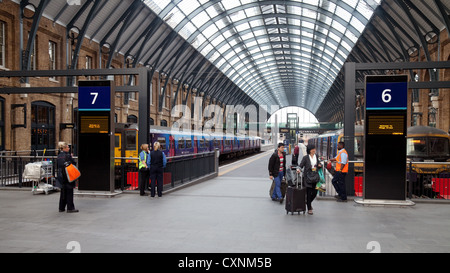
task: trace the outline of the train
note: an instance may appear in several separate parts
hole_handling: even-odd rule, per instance
[[[432,189],[435,178],[450,178],[450,142],[450,135],[444,131],[433,127],[425,126],[412,126],[407,129],[407,179],[412,182],[412,194],[421,197],[436,198],[436,194]],[[337,143],[343,140],[343,129],[319,135],[308,140],[308,144],[315,144],[318,155],[326,159],[334,158],[337,153]],[[363,146],[364,128],[360,125],[355,126],[355,161],[363,161]],[[359,177],[363,175],[363,163],[355,163],[354,166],[355,177]]]
[[[316,153],[325,160],[327,160],[336,157],[338,151],[337,146],[338,142],[344,141],[343,129],[339,129],[339,130],[328,132],[309,139],[307,144],[313,144],[316,148]],[[364,127],[361,125],[355,125],[355,142],[354,153],[355,161],[363,161],[363,147]],[[355,175],[362,175],[363,169],[363,163],[354,163],[354,169]]]
[[[261,148],[261,138],[252,136],[221,134],[219,133],[205,134],[196,131],[188,132],[176,132],[169,127],[151,126],[150,133],[150,149],[154,142],[158,141],[161,145],[162,152],[168,157],[173,157],[185,155],[192,155],[209,152],[219,149],[220,159],[225,159],[237,157],[247,154],[260,152]],[[138,147],[138,129],[137,124],[131,123],[116,123],[115,136],[115,157],[137,158],[140,151],[140,147]],[[126,163],[131,163],[135,160],[127,159]],[[116,164],[119,165],[120,160],[116,158]]]

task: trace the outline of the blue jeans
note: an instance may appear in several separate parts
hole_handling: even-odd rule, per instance
[[[284,174],[284,172],[282,171],[280,172],[279,172],[278,176],[274,178],[275,183],[275,187],[272,196],[273,199],[279,199],[283,198],[281,191],[281,182],[283,178]]]

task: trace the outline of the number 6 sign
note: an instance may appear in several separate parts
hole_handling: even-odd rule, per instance
[[[366,83],[366,110],[407,110],[407,77],[405,76],[405,82],[391,82],[387,76],[372,76]],[[375,78],[377,80],[386,79],[385,82],[370,81]]]

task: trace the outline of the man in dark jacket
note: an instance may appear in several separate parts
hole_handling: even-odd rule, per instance
[[[272,196],[272,200],[277,201],[283,202],[283,197],[281,191],[281,182],[283,178],[284,174],[286,170],[286,155],[284,151],[284,143],[279,143],[277,148],[269,160],[268,168],[269,172],[270,178],[275,181],[275,187]]]
[[[75,213],[80,210],[75,209],[74,203],[73,199],[74,193],[75,182],[69,183],[69,182],[65,173],[65,163],[71,163],[75,165],[75,161],[72,157],[70,153],[70,148],[67,143],[63,142],[59,143],[60,152],[58,155],[57,160],[58,174],[57,178],[61,186],[60,200],[59,205],[59,212],[64,212],[67,205],[67,213]]]

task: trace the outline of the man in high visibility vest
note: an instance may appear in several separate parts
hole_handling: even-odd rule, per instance
[[[338,152],[336,157],[329,161],[336,161],[336,171],[334,176],[332,180],[332,183],[338,194],[336,197],[338,202],[347,202],[347,198],[345,180],[346,175],[348,172],[348,154],[344,147],[345,147],[344,142],[338,142]]]

